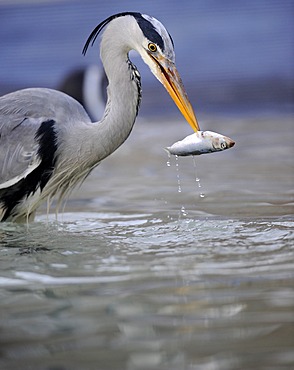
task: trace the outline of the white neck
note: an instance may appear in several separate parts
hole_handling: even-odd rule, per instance
[[[138,86],[138,82],[135,78],[133,67],[126,54],[116,55],[116,58],[111,57],[108,62],[107,58],[103,59],[103,64],[109,66],[105,71],[109,81],[109,85],[107,89],[108,98],[104,114],[99,124],[100,126],[100,133],[103,137],[103,139],[109,147],[109,154],[115,150],[126,140],[130,133],[134,124],[137,114],[140,102],[141,94],[140,86]]]
[[[140,75],[128,58],[128,53],[132,47],[125,44],[125,39],[128,37],[122,33],[125,31],[115,32],[116,35],[121,34],[121,37],[113,39],[112,27],[109,26],[105,31],[101,43],[101,58],[109,83],[107,90],[108,98],[104,114],[100,122],[93,124],[95,128],[96,143],[93,142],[93,148],[97,154],[97,160],[102,160],[116,150],[128,137],[133,127],[139,108],[141,97]],[[114,24],[124,31],[123,25]]]

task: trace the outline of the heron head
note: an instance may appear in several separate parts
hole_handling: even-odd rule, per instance
[[[194,131],[199,131],[198,123],[191,104],[189,100],[180,76],[175,65],[175,57],[173,41],[170,35],[164,26],[157,19],[141,13],[126,12],[114,15],[101,22],[93,31],[86,43],[83,52],[85,54],[90,43],[94,43],[100,31],[107,25],[105,32],[110,38],[115,32],[116,38],[112,37],[112,47],[118,49],[117,45],[124,46],[126,52],[132,49],[136,50],[158,80],[162,83],[181,112]]]
[[[161,22],[154,18],[144,14],[141,14],[135,17],[135,18],[142,33],[141,45],[137,45],[137,50],[146,64],[149,66],[151,71],[155,76],[163,85],[166,89],[175,103],[194,131],[198,131],[199,127],[191,104],[189,100],[180,76],[175,65],[175,57],[173,40],[168,32]]]

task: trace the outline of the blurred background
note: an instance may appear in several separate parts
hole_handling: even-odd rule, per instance
[[[178,68],[196,112],[245,111],[267,110],[288,113],[293,110],[293,88],[294,84],[293,51],[293,0],[250,0],[244,1],[222,0],[188,0],[181,2],[172,2],[168,0],[141,2],[130,0],[119,1],[79,0],[32,1],[0,0],[1,67],[0,72],[0,95],[21,88],[35,86],[58,88],[67,75],[73,71],[99,62],[99,42],[92,48],[84,58],[81,53],[84,43],[94,27],[109,15],[123,11],[137,11],[149,14],[161,20],[174,39]],[[173,114],[176,110],[169,97],[138,57],[132,54],[131,58],[141,72],[143,88],[143,101],[140,116],[149,115]]]

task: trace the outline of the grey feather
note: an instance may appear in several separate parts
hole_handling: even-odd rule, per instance
[[[90,122],[90,119],[81,105],[75,100],[63,93],[50,89],[32,88],[19,91],[0,97],[0,161],[1,165],[0,180],[0,189],[12,185],[27,175],[37,167],[40,162],[38,154],[39,145],[36,139],[36,134],[42,122],[49,120],[53,120],[59,123],[59,125],[66,125],[68,117],[75,117],[72,123],[81,121]]]

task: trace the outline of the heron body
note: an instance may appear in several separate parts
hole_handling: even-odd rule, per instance
[[[83,51],[85,54],[90,44],[94,43],[101,30],[105,28],[101,41],[100,55],[109,83],[107,90],[107,101],[103,117],[99,122],[93,122],[79,102],[62,92],[44,88],[32,88],[16,91],[0,98],[0,220],[22,222],[33,219],[37,208],[43,200],[58,196],[60,202],[76,185],[84,180],[94,167],[118,148],[129,136],[138,113],[141,99],[141,85],[139,72],[129,59],[128,54],[130,50],[135,49],[150,67],[151,71],[163,84],[187,120],[196,132],[199,128],[197,122],[174,63],[174,52],[172,39],[162,24],[154,18],[138,13],[120,13],[108,18],[97,26],[88,39]]]

